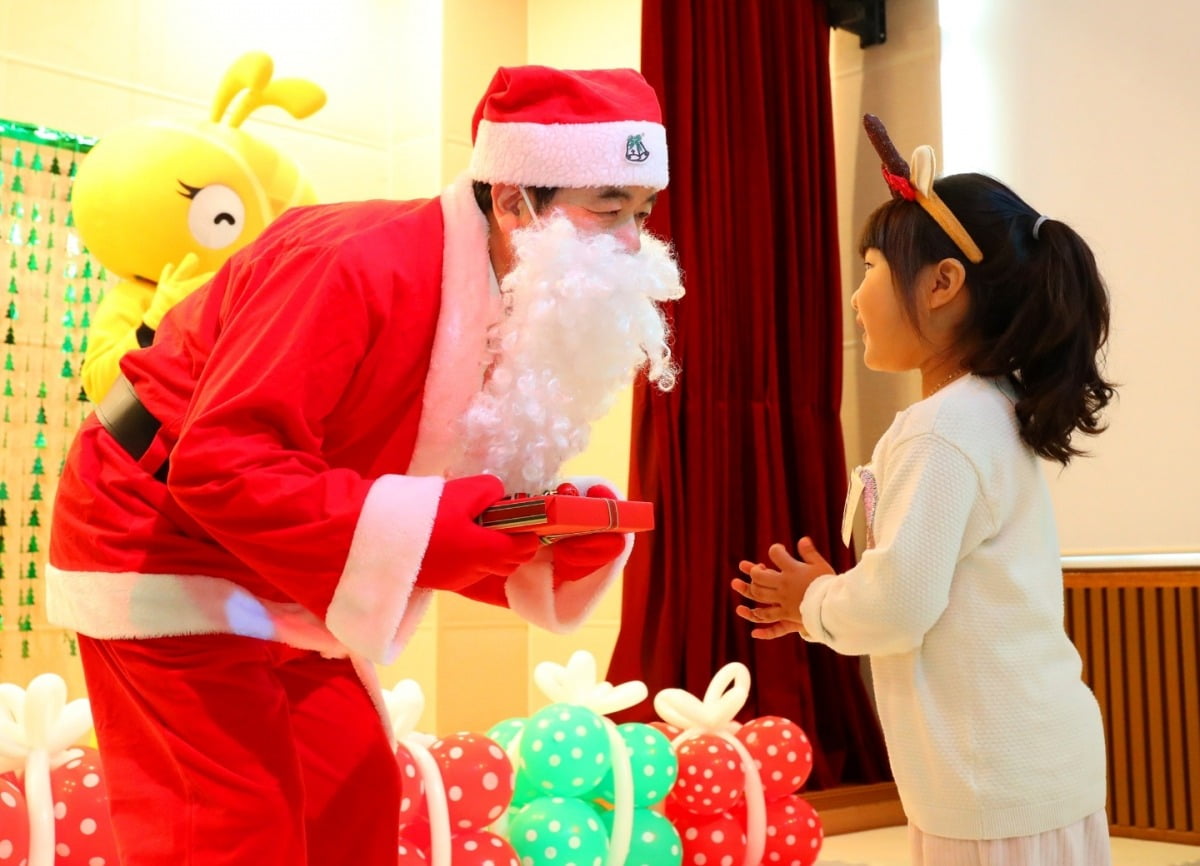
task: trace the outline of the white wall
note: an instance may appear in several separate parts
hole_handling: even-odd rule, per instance
[[[862,115],[869,112],[881,117],[896,141],[939,145],[940,120],[939,41],[936,0],[893,1],[888,8],[888,42],[862,50],[857,36],[844,31],[832,31],[830,50],[832,105],[836,161],[843,312],[843,401],[841,414],[848,467],[866,463],[878,438],[890,424],[896,412],[920,397],[919,377],[915,374],[894,375],[869,371],[863,363],[863,344],[848,300],[863,276],[863,264],[857,250],[858,235],[869,214],[889,196],[880,173],[879,160],[863,133]],[[858,550],[862,550],[862,509],[858,509]]]
[[[1148,4],[1086,0],[945,0],[941,3],[944,160],[950,171],[978,170],[1000,177],[1041,211],[1071,223],[1092,245],[1112,295],[1113,310],[1109,373],[1122,385],[1120,401],[1110,413],[1111,429],[1096,440],[1092,458],[1075,462],[1065,473],[1049,470],[1066,553],[1200,551],[1200,465],[1193,454],[1200,425],[1200,403],[1193,394],[1200,380],[1194,347],[1200,310],[1194,255],[1200,223],[1200,172],[1197,168],[1197,143],[1200,139],[1200,79],[1194,61],[1200,24],[1200,4],[1182,1]]]
[[[625,67],[640,68],[642,0],[527,0],[529,33],[528,62],[564,68],[584,69]]]
[[[1087,444],[1093,453],[1064,472],[1047,465],[1065,554],[1171,553],[1200,551],[1200,507],[1194,503],[1200,471],[1189,451],[1200,427],[1200,403],[1190,394],[1200,380],[1190,348],[1200,309],[1189,257],[1200,225],[1200,174],[1193,166],[1200,133],[1200,77],[1190,59],[1200,23],[1200,4],[1179,1],[1153,5],[1077,0],[894,0],[889,4],[888,43],[862,51],[853,35],[834,32],[831,53],[844,292],[847,298],[862,275],[854,245],[864,217],[885,195],[874,155],[860,129],[865,110],[882,116],[904,154],[921,142],[937,148],[943,173],[973,170],[998,176],[1043,212],[1071,223],[1091,244],[1107,279],[1113,306],[1108,371],[1121,386],[1119,402],[1109,410],[1110,430]],[[849,465],[862,462],[897,408],[918,396],[912,380],[866,371],[847,303],[844,419]]]
[[[322,200],[428,196],[440,189],[439,163],[442,6],[441,0],[278,0],[251,2],[240,0],[63,0],[45,3],[0,1],[0,117],[50,126],[68,132],[99,136],[129,121],[150,116],[206,118],[220,77],[232,61],[249,49],[266,51],[275,61],[275,76],[308,78],[327,90],[328,104],[309,119],[296,122],[277,107],[257,110],[242,128],[275,144],[303,164]]]

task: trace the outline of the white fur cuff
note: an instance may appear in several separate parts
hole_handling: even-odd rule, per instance
[[[440,477],[386,475],[376,481],[367,495],[354,535],[345,568],[326,615],[326,624],[334,636],[353,652],[384,664],[394,661],[429,602],[428,592],[413,590],[429,539],[444,483]]]
[[[505,585],[506,595],[511,609],[525,620],[554,633],[568,633],[579,627],[589,616],[600,599],[623,569],[632,551],[634,538],[631,532],[625,535],[625,548],[614,561],[581,579],[563,583],[555,591],[552,575],[553,544],[540,551],[535,559],[510,575]]]

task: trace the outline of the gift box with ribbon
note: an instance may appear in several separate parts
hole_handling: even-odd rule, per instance
[[[419,684],[412,680],[403,680],[383,695],[392,725],[402,787],[397,866],[520,866],[516,853],[505,838],[490,831],[489,827],[507,811],[512,795],[512,767],[505,752],[492,739],[476,733],[458,733],[438,738],[414,730],[424,709],[425,699]]]
[[[516,532],[531,531],[547,539],[583,533],[608,532],[624,533],[646,531],[654,528],[654,510],[651,502],[623,500],[575,495],[548,494],[544,495],[510,498],[489,507],[480,516],[479,523],[485,527]]]
[[[68,702],[66,682],[57,674],[47,673],[34,677],[26,690],[12,683],[0,683],[0,861],[40,866],[52,866],[56,863],[117,863],[115,840],[110,822],[107,787],[97,749],[77,743],[93,728],[89,699],[81,698]]]
[[[679,765],[678,780],[666,802],[666,813],[682,836],[686,863],[728,863],[743,866],[778,863],[813,866],[824,838],[819,816],[809,803],[796,794],[812,770],[812,746],[801,728],[786,718],[766,715],[741,725],[735,719],[749,696],[750,673],[744,664],[736,662],[724,666],[713,678],[702,700],[681,689],[664,689],[655,696],[654,707],[663,722],[659,727],[670,737]]]
[[[662,802],[675,783],[677,766],[667,738],[649,725],[634,723],[617,725],[605,715],[631,707],[648,697],[646,685],[638,680],[615,685],[597,680],[595,659],[589,652],[575,652],[565,667],[544,661],[535,668],[534,681],[552,703],[526,719],[510,719],[493,726],[488,736],[504,744],[517,770],[513,806],[500,832],[505,833],[525,866],[681,866],[683,845],[673,824],[660,812]]]

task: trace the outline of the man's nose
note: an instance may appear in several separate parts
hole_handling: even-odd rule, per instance
[[[636,220],[630,219],[614,230],[613,234],[624,249],[628,253],[634,254],[640,251],[641,239],[641,233],[640,228]]]

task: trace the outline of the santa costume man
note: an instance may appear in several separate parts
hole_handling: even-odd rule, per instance
[[[290,210],[163,320],[153,345],[124,357],[121,378],[72,444],[55,504],[48,572],[48,611],[53,622],[77,630],[123,866],[198,864],[395,864],[400,793],[389,733],[380,720],[372,663],[390,663],[403,648],[436,589],[505,605],[542,627],[564,631],[580,623],[625,562],[632,539],[611,533],[540,544],[532,534],[507,534],[479,527],[476,516],[507,493],[554,485],[561,462],[585,446],[588,428],[639,368],[667,388],[674,375],[660,303],[682,295],[677,268],[662,243],[642,233],[642,223],[668,178],[665,134],[655,93],[634,70],[567,71],[518,66],[499,70],[475,113],[473,154],[467,174],[434,200],[355,202]],[[602,486],[580,481],[584,493],[614,495]]]

